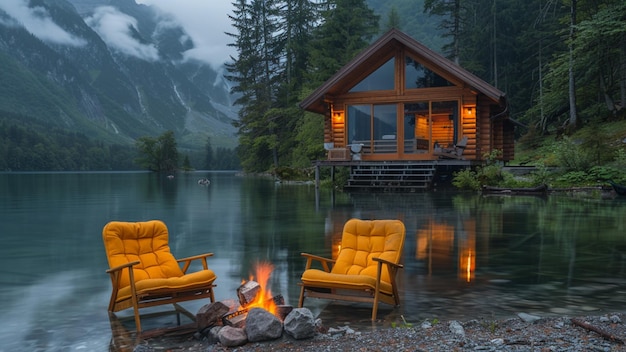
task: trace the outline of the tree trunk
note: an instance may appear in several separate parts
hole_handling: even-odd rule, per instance
[[[492,11],[493,15],[493,39],[492,37],[493,43],[493,77],[494,87],[498,88],[498,75],[497,52],[497,42],[496,23],[497,25],[496,16],[497,12],[496,11],[496,0],[493,0],[493,7]]]
[[[620,56],[621,57],[620,74],[620,80],[619,84],[620,92],[620,98],[619,107],[616,108],[619,110],[626,108],[626,35],[622,33],[622,37],[620,41],[621,47],[622,48]]]
[[[575,79],[574,74],[574,70],[573,43],[575,35],[576,15],[576,0],[572,0],[571,3],[570,29],[569,38],[570,41],[569,46],[569,94],[570,116],[569,120],[568,129],[572,130],[577,127],[576,93]]]
[[[460,0],[455,0],[454,9],[453,19],[454,23],[454,51],[454,60],[456,64],[459,64],[460,56]]]
[[[547,131],[547,119],[544,108],[544,96],[543,73],[543,33],[540,31],[538,31],[539,35],[538,46],[538,63],[539,97],[540,123],[539,123],[541,134],[545,134]],[[539,7],[538,11],[540,18],[536,19],[536,23],[539,23],[543,21],[543,11],[541,1],[538,1]]]

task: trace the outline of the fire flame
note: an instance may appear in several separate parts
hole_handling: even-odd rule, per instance
[[[256,275],[250,278],[258,283],[261,289],[253,301],[252,301],[244,308],[262,308],[275,315],[277,312],[277,306],[273,298],[271,291],[267,286],[269,280],[274,267],[271,263],[265,262],[258,262],[255,266]]]

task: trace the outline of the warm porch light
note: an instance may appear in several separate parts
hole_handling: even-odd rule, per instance
[[[466,111],[467,115],[470,115],[470,117],[473,113],[473,107],[466,107]]]
[[[343,113],[339,111],[335,111],[334,113],[333,111],[333,122],[338,123],[342,123],[343,121]]]

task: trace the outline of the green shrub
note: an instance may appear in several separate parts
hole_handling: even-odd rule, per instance
[[[618,183],[626,182],[626,175],[624,175],[624,172],[616,168],[607,166],[593,166],[588,172],[589,178],[595,181],[612,180]]]
[[[541,162],[538,166],[537,164],[535,171],[531,173],[532,184],[535,185],[542,185],[544,184],[549,185],[552,177],[552,174],[546,166],[542,163]]]
[[[568,187],[574,185],[582,185],[589,184],[591,178],[587,172],[583,171],[570,171],[556,178],[555,183],[557,186],[564,187]]]
[[[457,188],[463,190],[472,190],[476,191],[480,190],[481,185],[476,173],[470,169],[465,169],[454,173],[452,184]]]

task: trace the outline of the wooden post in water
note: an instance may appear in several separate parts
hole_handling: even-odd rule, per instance
[[[320,169],[319,163],[316,163],[315,168],[315,184],[316,190],[319,189],[320,185],[320,176],[319,167]]]

